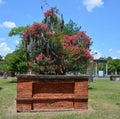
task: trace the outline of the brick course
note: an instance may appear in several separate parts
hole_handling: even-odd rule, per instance
[[[17,95],[16,104],[17,112],[26,111],[32,111],[32,110],[36,111],[54,110],[72,110],[87,109],[88,107],[88,76],[56,76],[52,75],[48,76],[40,75],[39,76],[33,75],[19,75],[17,79]]]

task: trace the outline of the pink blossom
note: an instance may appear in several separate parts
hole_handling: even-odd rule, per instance
[[[28,29],[28,33],[29,32],[32,34],[36,33],[35,32],[35,30],[33,26],[32,26]]]
[[[51,55],[48,55],[48,60],[51,60]]]
[[[86,34],[83,30],[82,32],[78,32],[77,35],[79,36],[80,34],[89,46],[90,44],[90,37],[86,35]]]
[[[77,58],[78,59],[82,58],[81,57],[80,54]]]
[[[75,33],[72,37],[73,40],[77,40],[78,35],[76,34]]]
[[[70,46],[70,44],[66,43],[64,45],[65,49],[66,48]]]
[[[87,58],[91,58],[89,59],[93,60],[93,56],[92,56],[87,48],[84,48],[84,56]]]
[[[46,17],[52,14],[53,12],[53,10],[46,10],[48,11],[44,12],[44,14]]]
[[[46,56],[41,52],[37,58],[36,56],[36,60],[41,60],[39,61],[44,60],[42,59]]]
[[[36,22],[32,25],[35,27],[41,27],[41,24]]]
[[[25,40],[27,40],[28,34],[28,30],[26,30],[23,34],[24,41]]]
[[[64,55],[63,54],[61,58],[62,58],[63,61],[64,59]]]
[[[47,69],[49,69],[49,67],[47,66],[44,67]]]
[[[56,65],[56,69],[60,69],[61,68],[60,65]]]
[[[78,53],[75,51],[74,50],[73,55],[76,55]]]
[[[34,64],[33,62],[28,62],[28,65],[32,67]]]
[[[41,29],[46,30],[48,29],[47,25],[41,25]]]
[[[46,33],[50,36],[53,36],[53,33],[51,32]]]

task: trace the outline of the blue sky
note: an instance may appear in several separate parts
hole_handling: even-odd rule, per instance
[[[103,57],[107,58],[106,57],[110,56],[114,58],[120,58],[120,43],[119,45],[120,39],[120,12],[119,14],[120,8],[120,0],[5,0],[0,0],[0,55],[4,56],[8,53],[10,53],[15,50],[16,46],[19,42],[20,38],[18,36],[16,37],[8,37],[8,34],[11,28],[15,27],[24,26],[30,24],[31,24],[36,21],[37,22],[41,22],[44,17],[43,13],[48,9],[55,6],[60,10],[60,13],[64,15],[64,16],[65,23],[69,23],[68,22],[71,18],[77,25],[82,27],[82,29],[80,30],[86,31],[87,35],[92,39],[93,43],[91,47],[92,50],[97,52],[97,55],[93,56],[96,58]],[[42,11],[41,9],[41,5],[42,5],[44,9]],[[50,5],[45,5],[45,1]]]

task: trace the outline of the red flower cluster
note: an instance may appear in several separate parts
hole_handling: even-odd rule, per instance
[[[37,58],[36,56],[36,60],[39,60],[40,61],[44,59],[45,55],[42,53],[41,52]]]
[[[45,12],[44,13],[45,17],[51,16],[53,16],[51,15],[56,16],[56,14],[57,14],[59,10],[55,8],[51,8],[53,9],[48,10]]]
[[[51,56],[52,55],[44,56],[46,55],[41,52],[38,56],[38,57],[35,58],[35,63],[31,62],[28,62],[28,65],[33,68],[34,67],[35,69],[35,67],[40,69],[38,69],[39,71],[38,70],[39,74],[42,74],[46,72],[49,74],[55,74],[55,73],[59,74],[61,71],[61,64],[56,64],[55,61],[56,63],[56,59],[52,59]]]
[[[33,35],[40,36],[39,32],[40,30],[44,32],[48,30],[48,29],[47,25],[38,23],[34,23],[32,26],[23,33],[23,37],[26,41],[27,39],[30,34]]]
[[[82,32],[78,32],[77,35],[79,39],[79,36],[81,36],[85,41],[87,45],[90,45],[90,37],[86,35],[86,34],[83,30]]]
[[[84,54],[85,52],[84,56],[89,59],[93,60],[93,56],[92,56],[87,48],[84,48]]]
[[[72,36],[66,35],[63,37],[65,38],[67,43],[70,43],[72,41],[76,41],[78,36],[76,35],[78,34],[76,34]]]
[[[65,40],[67,43],[71,43],[77,41],[80,37],[80,40],[84,40],[84,42],[86,45],[90,45],[90,40],[89,36],[86,35],[84,31],[80,32],[79,32],[71,36],[67,35],[64,36]]]
[[[50,36],[53,36],[53,33],[52,32],[48,32],[46,33]]]
[[[27,40],[29,32],[27,29],[23,34],[24,41],[25,40]]]
[[[64,37],[65,43],[64,41],[63,48],[66,50],[68,50],[68,53],[72,52],[71,53],[73,54],[69,54],[67,55],[70,55],[71,58],[77,57],[77,59],[81,59],[79,58],[84,57],[88,59],[93,59],[93,58],[89,51],[87,47],[84,46],[85,47],[81,47],[83,46],[84,43],[88,46],[90,45],[90,38],[84,33],[86,32],[79,32],[73,35],[74,36],[65,35]],[[79,40],[79,37],[81,41],[82,40],[84,41],[82,42],[83,44],[81,44],[80,44],[78,40]]]
[[[30,67],[31,67],[35,64],[33,62],[27,62]]]
[[[44,14],[46,17],[53,14],[53,10],[46,10],[48,11],[44,12]]]

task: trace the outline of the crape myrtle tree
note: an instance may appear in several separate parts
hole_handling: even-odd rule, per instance
[[[92,56],[89,51],[90,50],[89,48],[91,44],[91,39],[87,36],[85,32],[80,30],[81,27],[77,27],[77,26],[71,19],[68,24],[64,25],[64,20],[62,14],[59,18],[58,13],[58,9],[54,8],[49,9],[51,10],[47,10],[44,14],[45,18],[40,22],[42,23],[35,22],[31,25],[18,27],[19,28],[14,28],[10,31],[9,36],[20,35],[21,37],[21,43],[17,49],[11,54],[8,54],[6,58],[8,66],[9,71],[15,71],[23,73],[27,72],[28,68],[32,70],[34,73],[41,74],[64,74],[69,71],[81,71],[79,72],[84,73],[86,72],[87,62],[92,59]],[[14,64],[18,64],[15,68]],[[17,57],[15,58],[12,57]],[[11,60],[8,59],[13,59]]]
[[[64,26],[64,22],[63,15],[61,15],[61,19],[59,16],[58,18],[58,9],[57,9],[54,7],[44,13],[45,18],[44,19],[41,23],[36,22],[31,25],[23,34],[23,38],[26,44],[26,53],[28,65],[29,65],[32,71],[34,71],[34,73],[43,74],[57,75],[59,74],[63,75],[67,72],[72,71],[80,71],[81,68],[85,68],[82,66],[86,66],[87,62],[92,59],[92,56],[89,51],[89,47],[91,44],[91,40],[86,34],[84,31],[81,31],[73,33],[74,32],[69,31],[71,28],[67,30],[65,30]],[[71,33],[69,36],[67,33],[67,32]],[[68,24],[66,28],[70,28],[68,26]]]

